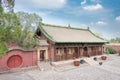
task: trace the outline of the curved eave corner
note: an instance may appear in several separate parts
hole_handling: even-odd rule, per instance
[[[109,41],[105,40],[105,39],[100,37],[96,35],[90,30],[88,29],[89,32],[96,37],[104,41],[100,42],[103,43],[109,43]]]
[[[55,38],[54,40],[53,37],[48,34],[44,29],[40,23],[39,26],[39,27],[41,31],[45,36],[46,37],[50,40],[54,42],[56,42]]]

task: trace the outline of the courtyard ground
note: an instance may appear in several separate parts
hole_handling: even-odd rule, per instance
[[[103,65],[99,66],[101,65],[92,65],[80,66],[70,70],[62,71],[61,72],[59,71],[54,70],[54,69],[46,71],[41,71],[37,68],[28,70],[21,71],[10,73],[6,73],[0,74],[0,80],[120,80],[120,56],[114,55],[107,55],[107,57],[108,57],[106,61],[103,62]]]

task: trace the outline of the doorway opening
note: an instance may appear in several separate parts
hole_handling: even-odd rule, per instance
[[[86,58],[88,56],[87,49],[87,47],[84,47],[83,50],[84,50],[83,54]]]
[[[45,59],[45,50],[40,50],[40,61],[44,61]]]

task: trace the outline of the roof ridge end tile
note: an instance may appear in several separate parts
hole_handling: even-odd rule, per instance
[[[86,29],[74,27],[63,26],[50,24],[42,23],[42,25],[52,27],[63,28],[70,29],[79,30],[83,30],[88,31],[90,30]]]

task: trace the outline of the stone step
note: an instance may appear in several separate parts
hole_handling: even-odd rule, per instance
[[[51,62],[39,62],[39,64],[38,65],[41,71],[47,71],[52,69],[52,67],[50,63]]]
[[[55,66],[60,66],[58,67],[68,65],[73,63],[74,60],[68,60],[64,61],[52,62],[52,65]]]
[[[84,58],[84,59],[87,63],[91,65],[95,65],[99,63],[98,62],[94,60],[92,59],[94,58]]]
[[[54,70],[60,72],[70,70],[78,68],[82,67],[81,68],[89,65],[86,63],[83,64],[80,64],[80,66],[74,66],[74,64],[69,64],[61,66],[58,66],[54,67]]]

